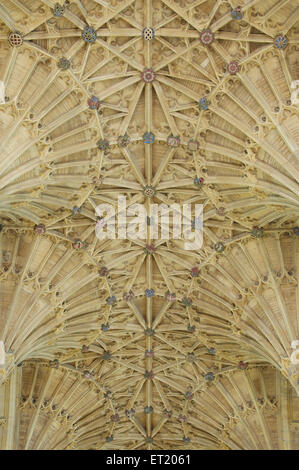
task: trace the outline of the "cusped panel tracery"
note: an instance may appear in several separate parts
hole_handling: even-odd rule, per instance
[[[100,374],[89,375],[82,364],[59,364],[55,362],[29,362],[24,363],[23,367],[15,369],[5,383],[1,384],[1,392],[5,398],[1,403],[0,439],[2,448],[7,446],[17,449],[82,449],[144,449],[151,445],[158,449],[262,449],[289,449],[296,446],[296,426],[298,414],[298,400],[281,374],[271,367],[254,367],[247,370],[225,371],[212,381],[206,382],[205,388],[200,388],[196,382],[189,379],[192,386],[184,398],[181,389],[185,386],[188,373],[176,377],[176,381],[166,380],[157,382],[155,386],[159,392],[154,398],[152,405],[145,406],[140,400],[127,402],[124,392],[132,387],[128,377],[123,385],[112,376],[112,391],[103,386]],[[276,424],[280,413],[284,413],[289,409],[291,424],[283,429]],[[155,426],[151,438],[146,437],[146,423],[150,417]]]
[[[0,76],[5,90],[0,106],[0,198],[2,254],[1,277],[3,289],[0,339],[5,342],[6,362],[0,378],[24,389],[20,441],[20,448],[195,448],[296,448],[296,420],[283,431],[274,414],[285,417],[289,404],[279,396],[283,390],[298,391],[298,369],[290,360],[292,340],[298,339],[298,316],[296,312],[298,249],[298,112],[293,100],[292,82],[298,78],[298,29],[295,0],[279,5],[274,0],[231,3],[193,0],[126,0],[59,2],[41,0],[12,2],[3,0],[0,9]],[[147,218],[146,238],[102,240],[96,235],[105,229],[106,219],[95,212],[99,204],[111,204],[117,211],[119,195],[126,195],[126,209],[137,203],[181,204],[190,202],[204,204],[204,236],[201,250],[185,250],[184,239],[156,240],[150,236],[151,218]],[[35,392],[56,387],[61,409],[82,386],[89,397],[83,411],[73,403],[78,425],[64,424],[67,418],[33,399]],[[3,433],[2,448],[15,448],[11,427]],[[96,390],[99,408],[95,408],[94,419],[86,416],[84,410],[93,409]],[[39,425],[46,429],[40,442]]]
[[[69,349],[80,348],[85,337],[94,336],[100,327],[99,311],[103,302],[100,297],[109,292],[106,285],[98,277],[98,270],[89,258],[84,257],[73,249],[68,249],[71,244],[43,235],[10,230],[1,234],[2,247],[1,256],[2,275],[1,328],[1,337],[4,342],[6,350],[13,354],[15,364],[21,363],[26,358],[46,358],[51,359]]]

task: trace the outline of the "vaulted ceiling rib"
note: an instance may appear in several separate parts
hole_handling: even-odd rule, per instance
[[[299,31],[298,0],[218,0],[58,0],[2,0],[0,8],[0,271],[1,285],[0,338],[5,348],[5,364],[0,365],[0,449],[295,449],[299,447],[299,365],[292,363],[292,342],[299,339],[298,288],[298,190],[299,120],[296,87],[299,76]],[[118,195],[125,195],[127,209],[135,203],[204,204],[204,236],[201,250],[185,251],[183,239],[152,240],[149,225],[146,240],[123,239],[99,240],[95,233],[97,205],[107,202],[117,208]]]

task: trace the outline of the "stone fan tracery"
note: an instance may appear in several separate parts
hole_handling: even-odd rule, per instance
[[[298,78],[298,25],[295,0],[279,3],[273,1],[225,2],[186,0],[150,0],[56,2],[49,0],[3,2],[0,8],[0,78],[5,86],[5,103],[0,104],[1,307],[0,338],[5,343],[6,363],[1,372],[0,448],[153,449],[190,448],[256,449],[297,448],[298,367],[290,362],[292,340],[299,338],[298,305],[298,112],[291,100],[292,82]],[[98,240],[94,227],[101,229],[105,223],[94,211],[101,202],[117,206],[117,195],[126,195],[127,209],[135,203],[202,203],[204,207],[204,242],[201,250],[185,252],[182,240],[151,240],[148,229],[146,240]]]

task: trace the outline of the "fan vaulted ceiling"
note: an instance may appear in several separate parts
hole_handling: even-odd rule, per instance
[[[290,449],[299,448],[299,366],[291,362],[292,341],[299,340],[298,287],[298,170],[299,120],[293,84],[299,77],[299,0],[76,0],[69,2],[46,0],[0,0],[0,144],[1,290],[0,338],[5,347],[5,364],[0,367],[0,449]],[[100,240],[95,236],[96,207],[103,202],[116,206],[118,195],[126,195],[127,208],[135,203],[199,203],[204,205],[204,240],[201,250],[186,251],[182,240]]]

